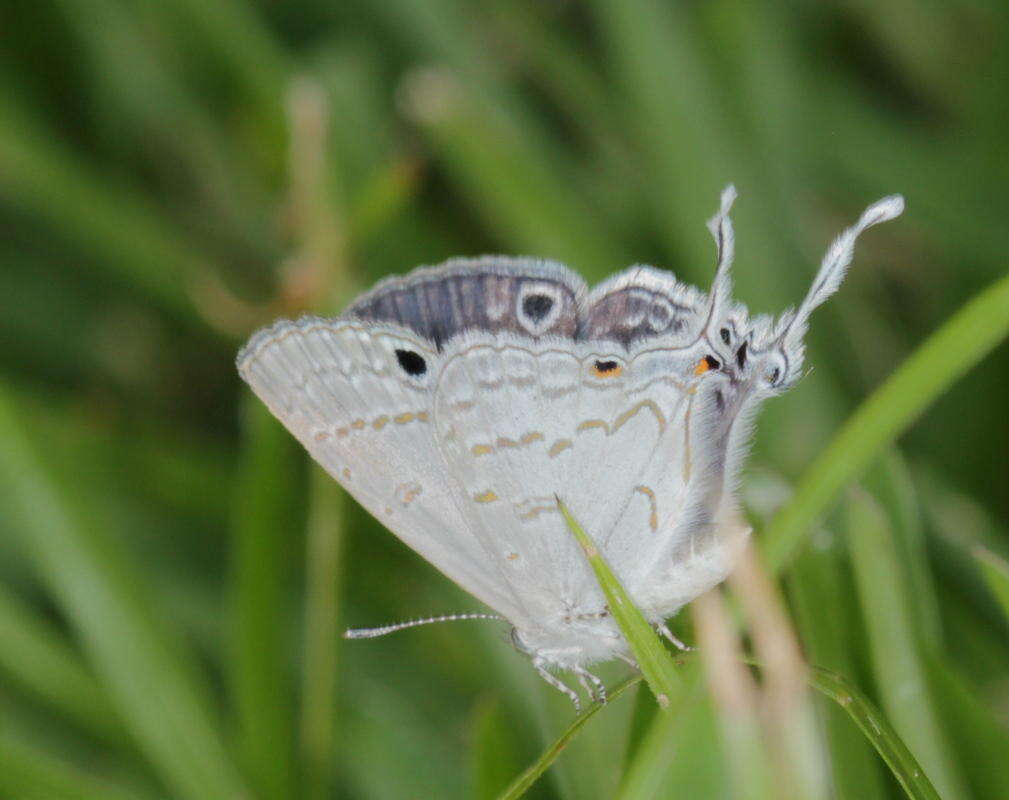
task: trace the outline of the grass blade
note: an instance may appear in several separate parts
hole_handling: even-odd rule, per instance
[[[79,250],[81,262],[104,271],[116,281],[145,295],[157,306],[190,323],[197,320],[196,311],[186,290],[191,277],[207,267],[207,261],[196,253],[145,198],[123,187],[114,186],[56,144],[48,142],[44,133],[27,125],[15,127],[6,125],[0,131],[0,198],[26,213],[44,219],[56,233],[67,238]]]
[[[847,712],[889,767],[909,798],[913,800],[941,800],[939,795],[910,751],[884,717],[865,696],[840,675],[821,668],[811,667],[809,674],[810,683],[815,689],[836,702]]]
[[[6,733],[0,735],[0,795],[11,798],[44,798],[48,800],[149,800],[153,795],[120,785],[112,781],[83,770]]]
[[[965,797],[961,779],[950,756],[951,749],[943,733],[920,654],[921,646],[914,622],[912,607],[914,602],[898,551],[894,532],[884,512],[870,495],[859,492],[852,494],[848,507],[846,531],[864,620],[869,635],[871,664],[884,707],[897,730],[921,760],[934,781],[947,797]]]
[[[588,534],[574,518],[563,502],[558,498],[557,503],[565,522],[586,556],[607,599],[609,609],[627,640],[644,676],[661,709],[668,710],[673,700],[679,697],[682,687],[682,683],[672,658],[642,613],[636,607],[596,547]]]
[[[855,658],[852,645],[858,635],[856,612],[852,602],[855,592],[835,536],[820,530],[816,535],[821,546],[805,548],[788,570],[788,586],[796,623],[807,659],[840,674],[855,674]],[[821,698],[820,711],[829,747],[834,789],[837,797],[878,800],[887,796],[880,764],[865,737],[849,723],[844,708]]]
[[[581,713],[543,753],[537,760],[518,776],[500,796],[498,800],[514,800],[524,795],[529,789],[546,771],[570,742],[604,706],[594,703]],[[641,676],[634,676],[607,692],[610,704],[628,689],[640,682]]]
[[[626,768],[618,796],[619,800],[648,800],[659,797],[731,797],[719,736],[711,703],[706,701],[696,660],[687,664],[684,682],[688,686],[686,700],[676,714],[656,714],[653,724],[642,740],[633,759]]]
[[[498,697],[490,696],[481,701],[473,714],[471,738],[471,797],[475,800],[491,800],[498,797],[503,788],[508,786],[510,777],[516,773],[521,762],[517,756],[517,746],[507,716]]]
[[[989,588],[1009,620],[1009,563],[987,549],[980,546],[974,549],[973,554]]]
[[[781,570],[808,536],[816,519],[825,512],[841,490],[864,470],[878,453],[905,430],[927,406],[1009,334],[1009,279],[1008,275],[975,296],[921,346],[852,414],[834,439],[806,472],[792,498],[778,513],[762,536],[763,550],[768,565],[774,571]]]
[[[107,742],[122,744],[125,737],[120,720],[105,691],[58,630],[13,595],[0,587],[0,665],[10,686],[18,686],[41,698],[62,715],[65,721],[72,721],[88,732]]]
[[[508,248],[574,264],[588,276],[601,276],[621,262],[619,246],[579,193],[571,189],[571,179],[560,167],[561,160],[548,140],[534,138],[528,131],[451,72],[431,71],[414,74],[403,89],[409,108],[449,170]]]
[[[335,711],[337,664],[339,642],[338,627],[340,568],[343,534],[344,492],[321,467],[314,466],[311,478],[311,497],[307,536],[304,663],[302,682],[302,706],[300,726],[301,748],[306,798],[328,798],[332,792],[328,784],[335,737]]]
[[[70,620],[123,719],[150,762],[176,796],[196,800],[247,796],[231,763],[203,686],[198,682],[189,659],[157,621],[136,574],[108,538],[74,512],[25,437],[16,409],[0,394],[0,487],[8,504],[7,527],[31,558],[65,616]]]
[[[291,534],[300,524],[295,501],[298,464],[294,440],[257,399],[245,393],[245,418],[246,444],[235,495],[236,513],[233,542],[232,609],[233,616],[232,689],[238,723],[239,744],[246,768],[263,797],[290,797],[293,792],[294,721],[291,712],[293,688],[287,665],[287,593],[291,561]]]

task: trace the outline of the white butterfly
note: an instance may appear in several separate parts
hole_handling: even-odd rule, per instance
[[[382,281],[336,319],[285,320],[255,334],[238,356],[238,370],[256,393],[324,468],[398,537],[513,626],[513,640],[546,679],[577,702],[577,695],[547,670],[570,669],[604,698],[603,686],[585,667],[630,653],[592,573],[558,512],[559,497],[588,531],[646,617],[671,638],[663,620],[727,576],[735,548],[749,532],[741,525],[733,491],[755,411],[764,399],[788,389],[800,376],[804,353],[803,338],[811,312],[837,290],[850,263],[856,238],[864,229],[900,215],[904,200],[895,194],[874,204],[832,244],[804,301],[776,318],[749,315],[730,295],[734,240],[729,211],[736,194],[730,185],[709,225],[717,245],[717,272],[708,295],[653,267],[634,266],[589,291],[580,277],[559,263],[500,257],[455,260]],[[349,633],[368,637],[406,626],[397,625]],[[479,614],[441,618],[495,617]]]

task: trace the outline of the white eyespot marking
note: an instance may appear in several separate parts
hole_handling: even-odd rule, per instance
[[[550,329],[560,316],[563,310],[563,295],[560,287],[546,282],[527,282],[521,288],[516,301],[515,316],[521,326],[532,335],[541,335]]]

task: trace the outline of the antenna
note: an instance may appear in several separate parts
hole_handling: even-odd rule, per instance
[[[438,616],[409,621],[372,628],[365,628],[349,629],[344,632],[343,639],[358,639],[375,638],[404,629],[435,623],[454,621],[473,620],[490,620],[505,621],[503,617],[494,614],[482,613],[463,613]]]

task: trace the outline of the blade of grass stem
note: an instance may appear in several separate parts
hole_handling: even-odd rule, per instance
[[[471,735],[472,739],[470,764],[471,768],[471,796],[476,800],[493,800],[508,786],[510,777],[516,774],[519,764],[514,733],[504,712],[500,701],[495,695],[482,700],[477,706],[472,719]]]
[[[738,600],[746,621],[753,650],[757,658],[764,666],[758,701],[760,726],[764,736],[763,746],[771,757],[768,774],[771,779],[769,796],[782,794],[813,800],[827,795],[828,760],[805,677],[807,670],[792,623],[786,612],[777,586],[766,572],[751,542],[747,540],[728,579],[732,593]],[[728,614],[724,612],[725,626],[731,632]],[[709,674],[713,674],[718,667],[709,667]],[[759,776],[759,767],[749,772]]]
[[[703,683],[698,660],[693,658],[685,667],[684,683],[688,686],[685,700],[677,714],[656,714],[652,725],[645,733],[634,759],[629,762],[623,776],[618,800],[647,800],[658,797],[682,797],[687,798],[730,797],[730,792],[722,749],[711,704]]]
[[[701,660],[704,665],[707,687],[712,699],[731,787],[731,796],[750,800],[773,800],[775,785],[796,788],[787,774],[780,775],[768,744],[772,731],[762,723],[759,704],[762,697],[757,682],[743,659],[743,649],[740,634],[721,592],[716,588],[693,600],[691,607]]]
[[[31,558],[65,616],[70,620],[99,677],[103,680],[121,716],[152,765],[176,796],[196,800],[239,797],[247,795],[228,755],[204,685],[198,679],[190,657],[161,624],[143,590],[143,579],[114,544],[72,505],[42,463],[24,433],[16,408],[0,393],[0,490],[10,499],[7,526]]]
[[[1000,718],[985,693],[963,678],[954,665],[947,663],[944,652],[925,653],[924,662],[929,675],[929,683],[936,701],[936,706],[965,778],[976,798],[998,798],[1009,797],[1009,770],[1005,769],[1009,761],[1009,727],[1004,718]]]
[[[986,548],[979,546],[973,550],[973,555],[989,588],[1009,620],[1009,563]]]
[[[491,105],[467,84],[447,71],[429,71],[412,75],[402,88],[413,117],[422,127],[462,187],[507,247],[570,263],[589,274],[603,275],[622,262],[619,248],[581,197],[569,187],[571,182],[557,166],[564,160],[546,141],[535,139],[500,108]]]
[[[123,187],[114,186],[52,142],[44,131],[21,129],[6,125],[0,128],[0,196],[14,207],[45,220],[59,234],[67,237],[79,250],[82,261],[92,267],[104,270],[119,283],[144,294],[160,307],[186,321],[199,319],[185,289],[189,278],[207,266],[207,262],[190,248],[145,199]]]
[[[339,649],[339,589],[345,496],[342,490],[321,467],[313,466],[311,473],[310,502],[307,535],[304,665],[303,669],[300,735],[305,797],[321,798],[330,796],[329,780],[335,735],[337,661]]]
[[[846,507],[846,532],[865,624],[869,635],[871,664],[883,705],[895,728],[921,761],[938,788],[946,797],[964,797],[963,782],[950,755],[951,751],[937,715],[920,655],[920,644],[913,621],[908,583],[902,568],[893,530],[884,512],[869,494],[853,491]]]
[[[847,572],[843,567],[835,536],[825,531],[817,531],[814,545],[803,550],[791,565],[787,575],[789,595],[807,659],[840,674],[854,674],[855,657],[852,652],[852,643],[856,635],[856,611],[850,603],[855,591]],[[838,798],[858,798],[862,800],[879,800],[886,796],[880,764],[867,740],[847,719],[844,709],[821,697],[820,710],[829,746],[834,789]]]
[[[0,587],[0,666],[6,675],[5,685],[18,687],[43,700],[60,714],[62,718],[104,741],[122,745],[126,737],[120,720],[104,688],[99,684],[65,637],[49,622],[36,613],[18,598]]]
[[[44,798],[48,800],[153,800],[155,795],[122,785],[114,780],[101,777],[53,756],[48,752],[28,744],[22,739],[4,733],[0,735],[0,792],[4,797],[28,799],[33,798]]]
[[[672,658],[645,617],[632,601],[586,531],[572,515],[564,503],[558,498],[557,503],[566,524],[580,546],[594,572],[607,601],[608,607],[621,629],[660,708],[667,711],[680,694],[682,683]]]
[[[517,777],[499,797],[499,800],[513,800],[523,796],[538,779],[553,763],[570,742],[604,706],[594,702],[574,720],[565,730],[543,753],[539,758]],[[641,681],[641,676],[634,676],[608,691],[608,703],[611,703],[633,686]]]
[[[848,419],[836,436],[805,473],[791,499],[776,515],[761,537],[765,561],[774,572],[782,570],[809,535],[816,519],[828,509],[842,489],[862,472],[882,449],[902,433],[941,393],[978,362],[1009,334],[1009,276],[1006,276],[974,297],[910,356]]]
[[[293,438],[255,397],[246,392],[243,407],[245,441],[234,498],[233,571],[231,578],[233,641],[230,668],[240,751],[247,771],[262,796],[276,798],[293,796],[294,719],[291,712],[293,687],[286,654],[288,649],[287,594],[292,562],[290,557],[292,533],[301,524],[295,503],[299,457]]]
[[[835,701],[846,711],[887,764],[909,798],[913,800],[940,800],[940,796],[911,752],[885,718],[864,695],[859,692],[842,676],[822,668],[810,667],[809,679],[813,688]]]
[[[890,448],[868,475],[867,481],[889,516],[895,536],[894,543],[899,548],[898,560],[906,577],[910,597],[915,598],[912,607],[914,625],[923,645],[933,649],[941,647],[941,621],[939,603],[934,578],[931,571],[917,494],[906,462],[897,448]]]

